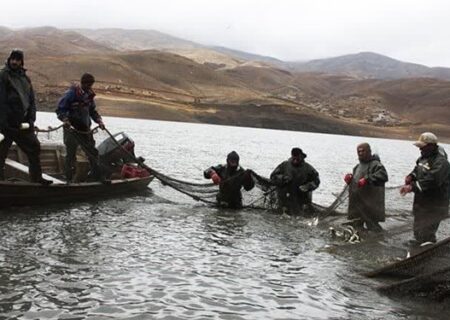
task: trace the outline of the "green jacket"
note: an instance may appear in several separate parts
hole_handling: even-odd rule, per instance
[[[348,218],[353,219],[360,218],[364,221],[370,220],[379,222],[381,221],[385,221],[385,184],[388,180],[388,175],[385,168],[377,156],[373,156],[368,162],[361,162],[353,168],[353,179],[349,186],[349,197]],[[369,184],[361,188],[358,187],[358,181],[362,178],[366,178]]]
[[[291,157],[277,166],[270,176],[271,181],[277,186],[277,195],[280,209],[287,211],[290,214],[297,214],[302,213],[303,205],[311,203],[312,193],[313,190],[317,189],[320,184],[319,174],[311,165],[304,161],[301,162],[299,166],[293,166]],[[303,191],[298,188],[303,185],[306,191]]]

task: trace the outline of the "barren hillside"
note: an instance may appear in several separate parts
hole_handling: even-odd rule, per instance
[[[117,51],[77,33],[47,27],[15,31],[0,27],[0,49],[5,57],[12,47],[22,47],[25,51],[27,67],[36,89],[41,110],[54,110],[57,100],[71,83],[78,80],[82,73],[91,72],[98,78],[95,87],[98,94],[98,105],[104,114],[154,119],[202,122],[322,132],[382,136],[411,136],[422,130],[434,130],[439,134],[450,137],[450,82],[428,78],[412,78],[391,80],[367,79],[345,75],[310,72],[293,72],[259,60],[248,60],[204,47],[196,48],[188,43],[159,50],[139,50]],[[139,38],[134,45],[123,42],[124,48],[136,49]],[[125,37],[127,33],[120,32],[119,39]],[[355,65],[361,65],[361,61],[357,59]]]

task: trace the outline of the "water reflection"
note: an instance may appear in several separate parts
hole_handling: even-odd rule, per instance
[[[3,212],[0,218],[0,318],[60,319],[111,318],[172,319],[393,319],[440,317],[449,313],[448,305],[419,301],[412,302],[380,296],[374,289],[380,282],[363,277],[360,273],[403,254],[401,244],[411,233],[388,234],[359,245],[344,246],[331,240],[326,226],[311,226],[307,220],[252,210],[230,211],[211,208],[176,193],[154,181],[147,195],[93,202],[42,207],[14,209],[11,213]],[[317,202],[327,204],[334,200],[332,193],[338,193],[342,187],[341,177],[355,162],[354,147],[361,138],[266,130],[133,120],[107,119],[112,131],[126,131],[137,143],[137,154],[142,155],[155,167],[183,179],[202,182],[201,171],[235,148],[245,161],[245,166],[267,176],[276,164],[284,160],[293,145],[300,143],[311,161],[320,172],[322,183],[314,197]],[[392,185],[399,184],[415,160],[417,151],[406,142],[366,139],[381,146],[382,158],[389,171]],[[386,224],[392,226],[410,224],[411,216],[403,215],[390,218]],[[450,229],[449,222],[444,222],[438,237],[444,237]],[[410,210],[411,199],[403,198],[398,204]],[[319,140],[324,147],[319,150],[315,146]],[[190,152],[180,153],[180,145]],[[398,202],[394,194],[389,201]],[[262,160],[261,145],[265,151]],[[226,135],[228,140],[218,139]]]

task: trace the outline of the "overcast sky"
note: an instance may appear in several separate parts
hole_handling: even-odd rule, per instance
[[[308,60],[364,51],[371,51],[387,55],[400,60],[434,66],[450,66],[450,1],[446,0],[309,0],[163,0],[70,0],[4,0],[0,8],[0,25],[12,28],[31,27],[47,25],[62,28],[93,28],[114,27],[130,29],[152,29],[204,44],[218,45],[274,57],[285,60]]]

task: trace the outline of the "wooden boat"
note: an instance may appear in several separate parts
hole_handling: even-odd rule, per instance
[[[67,184],[63,177],[63,169],[65,150],[64,145],[47,143],[41,145],[41,163],[45,178],[53,181],[52,185],[46,186],[36,183],[30,183],[28,175],[27,157],[21,150],[14,145],[11,147],[5,167],[5,181],[0,181],[0,208],[18,206],[43,205],[57,203],[65,203],[79,201],[87,201],[93,199],[122,196],[144,192],[147,188],[148,184],[153,180],[154,176],[150,176],[141,178],[132,178],[124,179],[119,176],[112,176],[111,183],[106,184],[99,182],[81,182],[89,166],[87,161],[81,154],[77,154],[77,178],[80,182]]]

